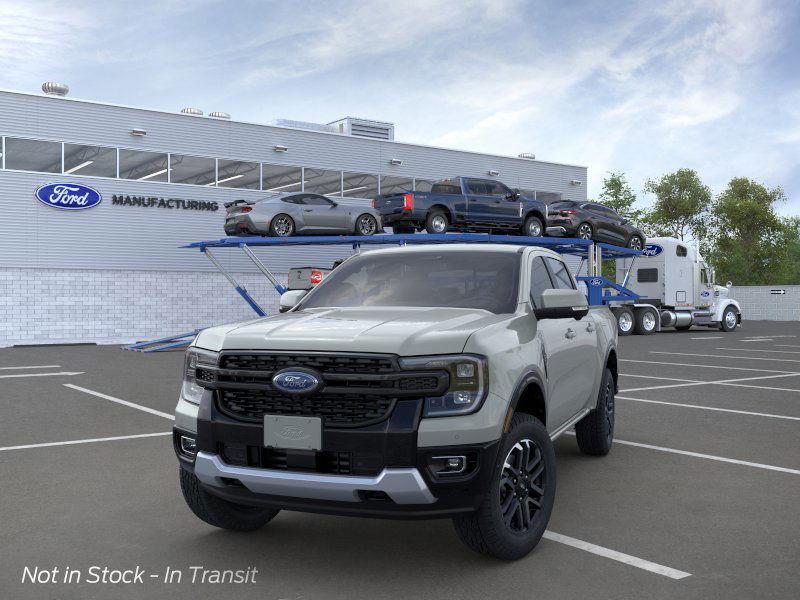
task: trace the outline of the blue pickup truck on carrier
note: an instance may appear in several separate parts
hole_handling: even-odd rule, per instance
[[[444,233],[448,231],[481,231],[513,233],[536,237],[544,235],[547,218],[547,208],[545,203],[525,196],[496,180],[460,177],[436,181],[429,192],[412,192],[382,195],[372,201],[373,207],[381,213],[383,224],[391,227],[395,233],[411,233],[423,229],[430,233]]]

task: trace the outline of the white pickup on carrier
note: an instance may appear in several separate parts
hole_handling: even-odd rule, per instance
[[[733,331],[741,322],[741,312],[739,304],[730,297],[730,283],[724,286],[715,285],[714,271],[702,258],[696,249],[673,237],[650,238],[640,257],[616,259],[616,282],[641,297],[635,302],[612,302],[611,309],[617,317],[619,335],[651,334],[666,327],[673,327],[678,330],[687,330],[694,325],[718,328],[723,331]]]

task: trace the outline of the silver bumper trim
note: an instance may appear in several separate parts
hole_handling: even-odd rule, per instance
[[[323,500],[354,502],[360,502],[359,491],[376,491],[385,492],[396,504],[432,504],[437,500],[430,491],[417,468],[387,468],[375,477],[369,477],[342,475],[329,475],[233,466],[223,462],[218,455],[198,451],[195,461],[195,474],[203,484],[218,487],[226,487],[221,478],[236,479],[253,493]]]

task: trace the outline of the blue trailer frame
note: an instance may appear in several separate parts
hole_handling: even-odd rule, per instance
[[[630,290],[603,277],[599,270],[600,257],[613,259],[639,256],[641,251],[583,239],[462,233],[458,234],[381,234],[367,237],[355,236],[302,236],[281,238],[249,236],[243,237],[229,237],[213,240],[190,243],[181,248],[197,249],[204,254],[232,285],[236,291],[259,317],[267,316],[267,312],[220,262],[212,250],[224,248],[240,248],[270,281],[279,295],[287,291],[265,264],[255,254],[251,248],[332,245],[350,245],[355,252],[362,246],[389,245],[427,245],[460,243],[475,244],[500,244],[543,247],[565,255],[579,256],[583,259],[588,259],[589,275],[577,277],[587,285],[587,299],[590,306],[606,305],[611,302],[637,300],[638,296]],[[128,349],[148,352],[174,348],[188,345],[192,340],[180,340],[190,334],[131,345]],[[613,288],[617,293],[603,292],[605,288]]]

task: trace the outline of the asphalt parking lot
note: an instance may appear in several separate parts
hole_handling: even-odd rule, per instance
[[[512,564],[475,556],[459,542],[449,521],[390,521],[322,516],[284,512],[257,534],[236,534],[210,528],[192,515],[182,500],[169,433],[183,359],[180,352],[143,355],[105,346],[26,347],[0,350],[0,472],[3,476],[0,509],[0,596],[7,598],[212,598],[221,595],[245,598],[517,598],[797,598],[800,593],[800,518],[796,507],[800,493],[800,323],[746,322],[744,328],[729,334],[705,329],[621,338],[616,444],[607,458],[581,456],[571,435],[557,441],[558,491],[548,536],[529,557]],[[92,565],[147,571],[142,584],[22,583],[24,568],[87,570]],[[189,583],[190,565],[214,569],[259,569],[255,584]],[[164,583],[167,568],[184,572],[182,582]]]

